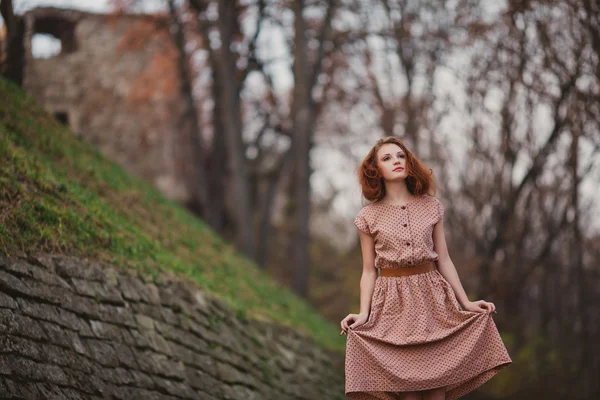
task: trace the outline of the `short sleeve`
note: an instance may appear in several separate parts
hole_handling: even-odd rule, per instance
[[[443,219],[444,212],[444,207],[442,203],[439,199],[435,198],[436,202],[437,210],[437,219],[436,223]]]
[[[364,215],[364,207],[358,214],[355,219],[354,222],[355,225],[359,230],[364,232],[370,235],[370,230],[368,224]]]

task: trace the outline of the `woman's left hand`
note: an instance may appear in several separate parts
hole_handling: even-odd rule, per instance
[[[496,313],[496,308],[494,304],[490,302],[486,302],[485,300],[477,300],[479,301],[470,302],[464,306],[465,310],[475,312],[492,312]]]

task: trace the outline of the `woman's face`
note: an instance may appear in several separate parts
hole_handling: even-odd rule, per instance
[[[406,169],[406,157],[404,152],[401,147],[393,143],[386,143],[378,150],[376,155],[378,168],[385,181],[392,181],[404,179],[408,176]]]

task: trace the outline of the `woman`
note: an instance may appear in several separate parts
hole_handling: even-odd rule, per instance
[[[372,202],[360,210],[354,222],[359,231],[363,262],[363,271],[360,283],[360,313],[347,315],[341,322],[342,334],[347,334],[346,349],[346,396],[355,400],[388,399],[415,400],[456,399],[480,386],[512,362],[491,316],[496,312],[495,304],[483,300],[469,301],[447,250],[443,224],[444,207],[438,199],[429,194],[435,185],[428,169],[395,136],[378,140],[359,167],[359,179],[364,197]]]

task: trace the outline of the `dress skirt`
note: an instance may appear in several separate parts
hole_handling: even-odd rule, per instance
[[[376,279],[369,318],[365,324],[348,330],[346,345],[345,374],[345,393],[348,398],[356,400],[399,399],[399,392],[416,391],[445,387],[447,400],[454,400],[479,387],[512,362],[501,338],[490,312],[474,312],[462,310],[451,286],[437,270],[406,276],[381,276]]]

